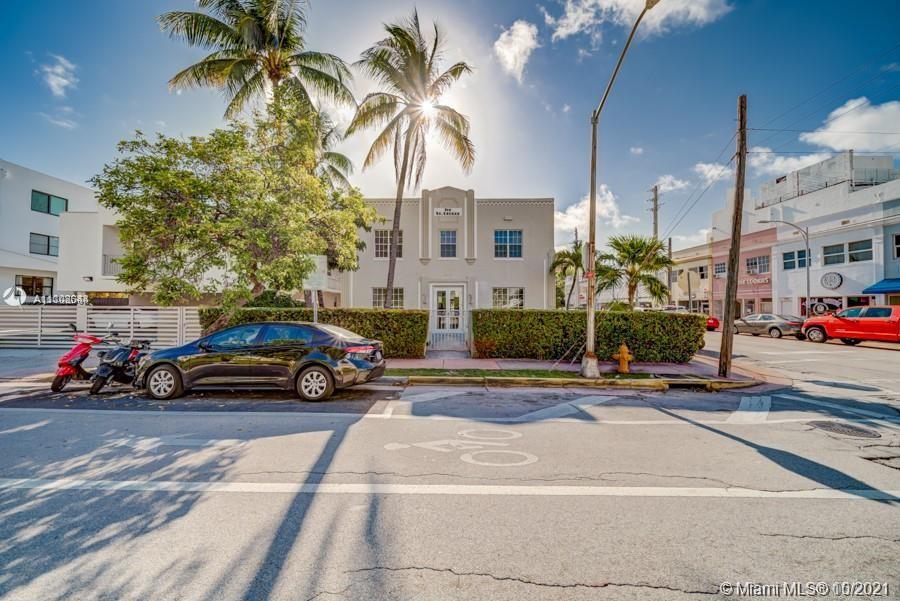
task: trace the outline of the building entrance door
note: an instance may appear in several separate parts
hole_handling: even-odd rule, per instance
[[[467,350],[466,341],[465,302],[464,287],[456,285],[441,285],[433,287],[431,308],[430,331],[430,350]]]

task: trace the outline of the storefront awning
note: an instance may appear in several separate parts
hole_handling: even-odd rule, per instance
[[[887,278],[863,290],[863,294],[877,294],[896,293],[900,293],[900,278]]]

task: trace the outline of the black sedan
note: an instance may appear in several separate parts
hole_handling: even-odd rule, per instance
[[[248,386],[277,387],[295,391],[306,401],[320,401],[329,397],[335,390],[370,381],[383,375],[385,367],[381,342],[364,338],[348,330],[332,325],[297,322],[267,322],[242,324],[219,331],[182,346],[153,352],[142,359],[137,370],[135,385],[157,399],[171,399],[192,388],[207,386]]]

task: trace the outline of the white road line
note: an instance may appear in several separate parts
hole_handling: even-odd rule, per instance
[[[766,422],[771,405],[771,396],[742,396],[738,409],[729,416],[726,420],[727,423],[759,423]]]
[[[795,359],[793,360],[780,360],[762,361],[762,363],[769,364],[797,363],[798,362],[804,363],[807,362],[819,362],[819,359]]]
[[[528,422],[559,418],[578,413],[587,408],[593,406],[604,403],[617,397],[607,396],[592,395],[580,398],[553,406],[534,411],[516,418],[515,421]]]
[[[844,350],[826,351],[803,351],[792,350],[788,351],[759,351],[759,354],[768,355],[783,355],[788,352],[793,355],[796,354],[816,354],[820,355],[845,354],[855,353],[855,351]]]
[[[240,446],[246,445],[249,441],[240,439],[201,439],[183,438],[175,436],[162,436],[160,437],[134,437],[115,439],[108,441],[109,446],[128,446],[137,449],[147,451],[163,446],[218,448]]]
[[[238,493],[329,494],[472,495],[507,496],[644,497],[696,497],[719,498],[880,500],[900,500],[900,490],[863,489],[859,490],[817,489],[785,491],[772,491],[741,488],[621,487],[583,486],[439,485],[356,483],[283,483],[261,482],[102,480],[62,479],[5,479],[0,479],[0,490],[34,490],[57,491],[76,490],[160,492]]]
[[[850,407],[836,403],[814,400],[787,394],[777,395],[782,398],[827,408],[835,409],[854,414],[873,418],[879,421],[894,423],[900,423],[900,417],[894,416],[889,414]]]

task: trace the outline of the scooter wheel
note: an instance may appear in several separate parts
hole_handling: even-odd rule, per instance
[[[61,392],[71,379],[70,375],[66,376],[55,376],[51,384],[51,392]]]
[[[106,385],[107,381],[107,377],[103,376],[97,376],[93,381],[90,390],[90,394],[98,394],[102,388]]]

